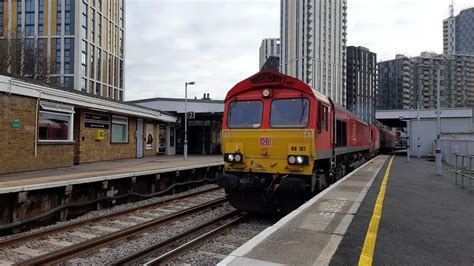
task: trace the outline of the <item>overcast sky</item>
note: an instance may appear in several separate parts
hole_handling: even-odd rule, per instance
[[[184,81],[196,81],[196,85],[188,87],[188,98],[201,97],[203,93],[210,93],[211,99],[223,99],[230,88],[238,82],[258,71],[259,49],[262,38],[279,37],[280,0],[128,0],[126,9],[126,56],[125,60],[126,100],[131,100],[156,97],[184,98]],[[448,17],[450,0],[348,0],[348,45],[364,46],[377,53],[379,61],[393,58],[399,53],[414,56],[423,51],[431,51],[442,53],[442,20]],[[456,15],[463,9],[474,6],[473,0],[456,0],[455,11]]]

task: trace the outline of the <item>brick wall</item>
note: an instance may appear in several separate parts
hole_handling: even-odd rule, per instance
[[[105,135],[103,140],[95,140],[96,133],[96,129],[85,127],[85,112],[93,112],[94,114],[109,115],[110,114],[80,109],[82,110],[76,110],[76,115],[78,115],[75,120],[81,122],[75,126],[80,128],[79,134],[75,133],[79,139],[76,144],[76,163],[80,163],[100,161],[130,158],[136,158],[136,119],[129,117],[128,120],[128,143],[111,143],[111,124],[109,129],[104,129]],[[110,115],[110,124],[112,118]]]
[[[73,165],[74,145],[54,144],[39,144],[37,147],[37,156],[35,157],[36,108],[36,99],[21,96],[11,95],[7,96],[6,94],[0,93],[0,174],[60,167]],[[15,119],[22,120],[22,126],[19,128],[12,128],[11,121]]]

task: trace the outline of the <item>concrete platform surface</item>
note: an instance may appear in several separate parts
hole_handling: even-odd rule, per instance
[[[91,163],[87,163],[75,166],[53,169],[0,175],[0,194],[13,192],[24,191],[46,188],[108,180],[134,176],[153,174],[204,167],[216,166],[225,164],[224,163],[221,155],[212,155],[204,156],[197,155],[190,156],[184,161],[182,156],[159,156],[147,157],[139,159],[126,159]]]
[[[268,228],[229,255],[218,265],[280,265],[284,264],[291,265],[326,265],[330,263],[331,259],[348,228],[373,181],[389,157],[385,156],[378,156],[325,190],[272,226]]]
[[[394,158],[388,179],[373,255],[373,265],[474,265],[474,193],[455,185],[453,173],[443,168],[443,176],[436,175],[435,163],[424,158],[420,159],[412,158],[408,163],[405,156],[401,155]],[[357,265],[366,236],[368,226],[373,215],[375,202],[380,190],[385,169],[383,169],[373,184],[331,261],[330,265]]]

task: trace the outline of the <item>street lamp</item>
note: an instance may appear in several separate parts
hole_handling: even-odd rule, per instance
[[[191,81],[189,82],[185,82],[185,123],[184,140],[184,160],[187,160],[188,148],[187,130],[187,92],[187,86],[190,85],[194,85],[195,83],[195,81]]]

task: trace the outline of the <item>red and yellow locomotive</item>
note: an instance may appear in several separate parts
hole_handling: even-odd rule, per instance
[[[300,80],[272,71],[263,71],[235,85],[226,96],[221,140],[225,164],[225,174],[218,178],[217,183],[226,190],[230,203],[238,209],[259,212],[289,212],[314,195],[334,182],[378,152],[381,132],[374,126],[370,126],[339,105],[333,103],[330,99],[314,90]]]

